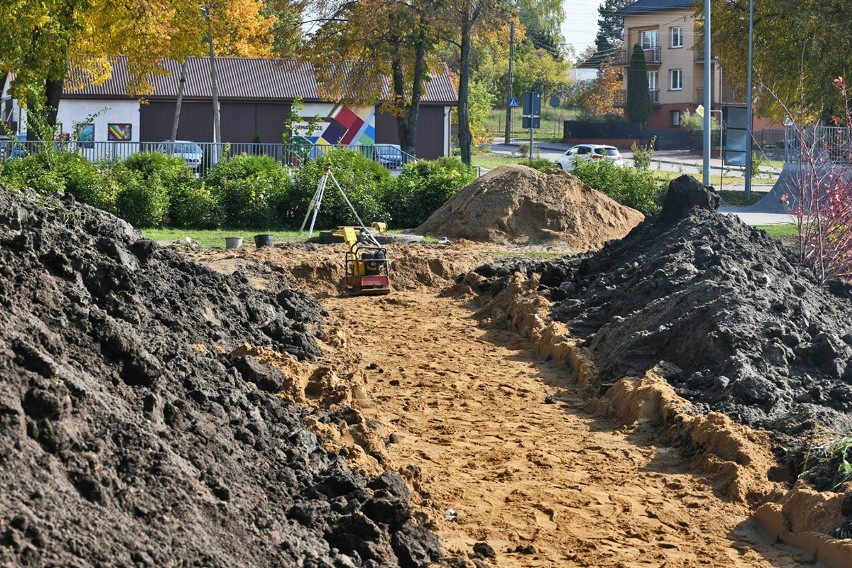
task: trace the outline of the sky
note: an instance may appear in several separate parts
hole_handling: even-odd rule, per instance
[[[577,54],[581,52],[589,45],[593,44],[597,33],[598,6],[604,3],[600,0],[563,0],[566,18],[561,27],[563,35],[568,43],[573,45]]]

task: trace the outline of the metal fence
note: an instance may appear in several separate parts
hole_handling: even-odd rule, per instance
[[[819,126],[799,127],[792,125],[785,129],[785,163],[801,163],[807,161],[817,164],[846,163],[852,162],[852,130],[848,127],[837,127]]]
[[[0,160],[19,158],[45,149],[50,144],[55,150],[76,153],[95,163],[111,163],[124,160],[134,154],[142,152],[158,152],[175,155],[184,159],[196,173],[202,174],[223,159],[245,154],[271,157],[281,164],[296,168],[309,161],[320,157],[335,149],[344,149],[359,153],[377,162],[391,170],[398,170],[408,163],[417,161],[416,157],[400,150],[397,146],[388,144],[362,145],[317,145],[306,143],[283,144],[277,143],[250,143],[174,142],[122,142],[118,141],[90,142],[69,141],[49,142],[0,139]]]

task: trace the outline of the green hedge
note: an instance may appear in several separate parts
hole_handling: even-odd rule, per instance
[[[394,179],[386,168],[357,152],[343,149],[336,149],[329,152],[327,156],[312,160],[302,166],[296,174],[288,198],[290,216],[287,223],[291,227],[298,228],[304,218],[327,164],[331,167],[332,174],[364,223],[369,224],[374,221],[389,221],[390,216],[386,208],[384,197],[394,183]],[[329,178],[323,195],[321,204],[317,217],[317,227],[331,228],[341,225],[352,225],[358,223],[333,180]]]
[[[449,157],[431,161],[423,160],[406,164],[395,183],[390,185],[384,196],[386,211],[387,209],[393,227],[413,228],[421,224],[437,209],[475,179],[475,174],[472,168],[464,164],[459,158]]]
[[[620,167],[608,160],[598,160],[590,161],[578,160],[573,173],[591,187],[605,194],[621,204],[638,210],[647,216],[659,211],[661,207],[661,200],[666,184],[655,179],[649,171],[628,167]]]
[[[221,227],[262,229],[299,228],[327,165],[364,222],[385,221],[393,228],[413,228],[420,224],[439,207],[475,179],[475,172],[455,157],[432,161],[422,160],[407,164],[395,179],[386,168],[360,153],[336,148],[328,156],[309,161],[302,166],[291,181],[289,169],[267,156],[243,155],[223,160],[200,181],[181,158],[158,153],[139,153],[114,164],[93,164],[81,155],[65,152],[38,153],[0,163],[0,176],[9,188],[30,187],[42,193],[67,192],[73,194],[77,200],[114,213],[138,227],[171,227],[209,229]],[[329,178],[317,219],[317,229],[358,223],[336,185]],[[545,160],[537,166],[549,165]]]
[[[270,157],[243,154],[239,156],[222,160],[207,174],[206,181],[215,202],[221,209],[223,226],[230,227],[273,228],[287,224],[285,205],[290,188],[289,175],[287,169]]]

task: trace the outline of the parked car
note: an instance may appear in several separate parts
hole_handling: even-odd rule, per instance
[[[18,158],[26,156],[26,135],[18,135],[14,137],[11,137],[7,135],[0,135],[0,159],[11,158]]]
[[[377,144],[373,146],[373,159],[389,169],[398,169],[403,167],[404,163],[403,154],[399,145],[393,144]]]
[[[192,170],[196,170],[200,167],[203,157],[203,152],[201,146],[194,142],[188,141],[177,140],[173,141],[164,141],[157,146],[156,151],[176,156],[185,160]]]
[[[624,160],[618,149],[614,146],[593,144],[580,144],[572,147],[556,159],[556,161],[560,168],[566,171],[570,171],[574,170],[578,159],[587,160],[593,160],[604,159],[609,160],[619,167],[624,167]]]

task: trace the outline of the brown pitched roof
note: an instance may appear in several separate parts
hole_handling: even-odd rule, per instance
[[[327,102],[320,96],[313,66],[309,63],[291,60],[258,58],[216,57],[219,97],[224,100],[291,100],[298,96],[307,102]],[[127,98],[126,89],[129,79],[126,58],[121,57],[113,61],[112,77],[101,85],[87,84],[81,75],[72,71],[67,82],[63,98]],[[185,99],[212,99],[209,58],[203,57],[188,57],[187,62],[187,79],[184,92]],[[455,105],[459,101],[446,64],[442,66],[431,74],[422,103]],[[150,80],[154,87],[153,93],[142,97],[150,100],[177,98],[180,73],[180,62],[170,59],[164,59],[162,66],[169,74],[152,76]],[[389,94],[387,83],[384,92]]]

